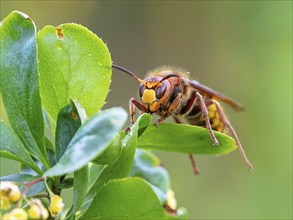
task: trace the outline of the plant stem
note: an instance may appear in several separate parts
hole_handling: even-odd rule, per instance
[[[38,178],[30,182],[25,182],[22,184],[27,186],[26,187],[23,191],[22,194],[24,197],[25,195],[31,186],[32,187],[34,184],[44,181],[44,178],[42,177],[40,178]]]

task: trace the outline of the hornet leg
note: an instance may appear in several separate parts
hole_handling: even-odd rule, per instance
[[[213,141],[215,145],[219,145],[219,143],[214,134],[211,126],[208,114],[208,110],[205,102],[200,93],[196,92],[196,96],[198,97],[200,106],[202,112],[204,117],[205,117],[207,129],[208,129],[210,136]]]
[[[224,112],[219,103],[215,100],[211,99],[212,103],[216,104],[217,110],[222,121],[224,125],[224,127],[227,127],[231,133],[232,136],[236,142],[237,145],[240,153],[244,161],[247,165],[249,170],[252,170],[253,168],[253,166],[248,159],[243,148],[242,147],[241,143],[234,129],[224,113]]]
[[[193,155],[190,153],[189,156],[189,158],[191,162],[193,169],[195,175],[198,175],[199,174],[199,170],[196,162]],[[174,115],[173,117],[176,123],[181,124],[181,122],[178,116]]]

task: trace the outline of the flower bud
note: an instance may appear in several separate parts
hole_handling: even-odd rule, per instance
[[[5,181],[1,181],[0,184],[0,196],[3,197],[8,197],[9,201],[14,202],[18,201],[20,199],[21,195],[21,193],[17,185],[13,182]]]
[[[7,213],[2,216],[2,220],[10,220],[11,218],[10,213]]]
[[[11,220],[27,220],[28,216],[26,211],[22,209],[18,208],[17,208],[13,210],[9,213],[9,217],[11,217],[7,219]]]
[[[45,208],[39,199],[35,199],[31,200],[31,205],[29,209],[28,210],[28,214],[31,219],[45,220],[48,219],[49,215],[47,209],[45,209]]]
[[[8,196],[11,202],[15,202],[19,200],[21,196],[21,193],[18,187],[19,186],[13,185],[11,187],[11,192],[10,190],[9,196]]]
[[[38,206],[34,204],[34,205],[31,206],[28,210],[28,216],[32,219],[40,219],[41,217],[41,212]]]
[[[52,195],[54,196],[51,196],[51,200],[50,207],[49,207],[51,215],[54,217],[56,216],[63,210],[64,206],[63,200],[60,196],[56,195]]]
[[[175,195],[174,190],[173,192],[170,188],[167,192],[167,203],[169,207],[175,210],[176,210],[177,206],[177,202],[175,198]]]
[[[2,196],[1,197],[1,209],[4,210],[8,210],[11,206],[10,202],[8,197]]]

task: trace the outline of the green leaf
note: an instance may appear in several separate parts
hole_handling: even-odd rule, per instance
[[[45,129],[45,138],[47,138],[52,144],[55,143],[55,136],[54,136],[56,132],[55,130],[56,128],[56,122],[53,122],[51,117],[48,114],[44,108],[43,109],[43,113]],[[56,152],[55,151],[55,147],[54,145],[52,151]]]
[[[0,141],[1,139],[0,146],[0,156],[6,158],[18,161],[25,165],[29,167],[41,175],[42,173],[41,169],[38,167],[31,157],[29,153],[24,146],[20,140],[11,128],[8,127],[4,122],[0,120]]]
[[[88,116],[90,117],[96,113],[104,104],[109,89],[112,69],[111,67],[112,63],[110,55],[107,47],[100,38],[83,26],[70,23],[72,24],[64,24],[57,27],[49,26],[44,27],[37,35],[37,41],[39,62],[40,82],[41,94],[43,105],[55,122],[59,111],[62,107],[69,103],[69,99],[77,100],[85,109]]]
[[[88,188],[89,178],[89,171],[88,166],[86,166],[81,169],[77,171],[74,172],[74,179],[73,198],[73,205],[68,215],[73,215],[80,209],[86,198]]]
[[[85,111],[85,110],[81,104],[76,100],[71,100],[71,102],[73,102],[78,114],[82,124],[88,119],[88,117]]]
[[[56,160],[55,153],[52,151],[48,149],[47,152],[50,163],[51,166],[55,165],[57,161]]]
[[[49,165],[45,147],[44,130],[44,126],[39,89],[37,65],[36,35],[36,29],[32,20],[26,15],[20,12],[14,11],[7,16],[3,21],[0,29],[1,41],[1,92],[3,97],[3,101],[8,115],[11,126],[25,146],[35,158],[42,162],[48,169]]]
[[[101,189],[94,198],[92,203],[88,210],[79,220],[94,219],[167,219],[165,212],[156,195],[152,189],[146,181],[139,178],[132,177],[116,180],[112,180]]]
[[[120,132],[121,141],[123,138],[122,144],[123,148],[121,153],[118,159],[113,163],[105,166],[96,182],[92,186],[89,191],[88,199],[93,197],[101,188],[103,186],[108,182],[113,179],[117,179],[126,177],[130,171],[133,163],[136,149],[138,132],[139,128],[147,126],[151,121],[151,116],[148,114],[143,114],[137,119],[136,123],[132,126],[131,130],[125,138],[125,131]]]
[[[42,171],[42,173],[40,174],[35,171],[29,167],[23,164],[20,164],[20,174],[28,174],[33,176],[37,176],[41,175],[44,171]],[[44,169],[43,163],[42,165],[39,161],[35,161],[37,166],[38,166],[40,170],[45,170]]]
[[[89,163],[89,188],[94,184],[99,176],[103,169],[104,165],[101,165],[93,163]]]
[[[126,112],[121,108],[114,108],[107,110],[99,112],[83,124],[76,133],[70,142],[65,152],[55,166],[45,172],[44,176],[60,176],[77,170],[85,166],[89,162],[95,158],[105,150],[116,136],[121,129],[126,120],[127,116]]]
[[[167,192],[170,188],[170,180],[168,172],[166,170],[161,164],[160,160],[151,152],[141,149],[137,149],[133,165],[129,175],[130,176],[143,178],[144,179],[153,186],[157,187],[153,189],[157,190],[155,192],[159,190],[158,194],[157,194],[163,205],[166,201],[166,194]]]
[[[59,160],[66,150],[69,143],[81,125],[81,121],[79,115],[75,106],[73,102],[70,102],[72,103],[67,105],[61,109],[58,115],[55,138],[56,138],[55,144],[56,152],[56,158],[58,162]]]
[[[45,137],[45,145],[47,149],[48,150],[49,150],[55,153],[55,148],[52,142],[51,142],[49,138]]]
[[[138,142],[138,147],[141,148],[168,151],[184,153],[201,154],[212,154],[221,155],[229,153],[238,148],[233,138],[222,133],[214,131],[214,133],[219,142],[219,146],[215,146],[212,141],[207,130],[201,127],[183,124],[162,124],[157,127],[153,125],[149,126],[143,134],[139,137]]]
[[[59,184],[60,189],[67,189],[73,187],[73,183],[74,179],[71,177],[64,179],[60,184],[60,186]]]
[[[120,135],[117,135],[117,136],[112,142],[106,150],[100,155],[92,161],[94,163],[103,165],[113,163],[119,156],[121,152],[122,148],[122,143]]]
[[[97,180],[105,165],[101,165],[93,163],[89,163],[89,177],[88,188],[92,188],[93,185]],[[87,199],[83,204],[82,206],[78,211],[75,216],[76,220],[77,219],[86,212],[92,201],[92,198],[85,198]],[[69,220],[71,216],[67,216]]]
[[[4,176],[0,178],[0,181],[9,181],[16,182],[20,184],[22,184],[25,182],[30,182],[39,178],[38,176],[35,176],[27,174],[11,174],[13,175]],[[46,188],[44,182],[38,182],[30,187],[26,194],[27,197],[29,197],[37,195],[43,192],[45,192]],[[26,185],[20,185],[20,190],[23,191],[26,187]]]

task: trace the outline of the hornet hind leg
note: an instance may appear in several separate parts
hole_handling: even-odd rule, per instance
[[[193,154],[190,153],[189,156],[189,158],[191,162],[193,169],[195,175],[198,175],[199,174],[199,170],[196,162],[194,158]],[[173,117],[175,122],[179,124],[181,124],[181,122],[178,116],[174,115]]]

